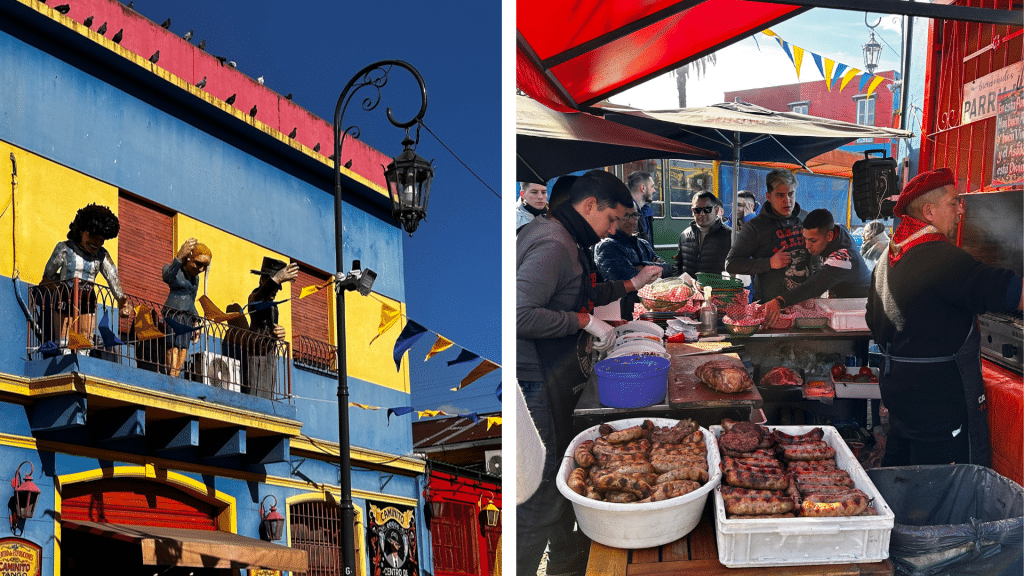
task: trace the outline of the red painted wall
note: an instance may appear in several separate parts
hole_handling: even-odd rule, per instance
[[[297,133],[294,140],[310,148],[321,145],[320,154],[326,158],[333,154],[333,125],[307,111],[237,70],[222,64],[214,57],[115,0],[78,0],[70,3],[71,11],[65,16],[79,23],[93,15],[91,30],[95,32],[105,21],[108,27],[104,37],[110,40],[120,29],[124,30],[120,46],[148,60],[156,51],[160,51],[159,61],[153,66],[167,71],[194,85],[206,76],[207,82],[205,92],[223,101],[235,93],[236,99],[233,106],[247,115],[255,104],[257,108],[256,119],[286,136],[295,128]],[[391,158],[359,141],[351,138],[345,140],[345,160],[352,159],[352,171],[383,187],[384,183],[382,165],[390,164]],[[52,15],[59,19],[61,15],[51,10]],[[43,10],[49,9],[41,3]]]
[[[450,502],[458,502],[471,504],[476,507],[482,496],[482,504],[486,505],[488,500],[492,500],[495,506],[502,510],[500,485],[457,476],[446,472],[432,470],[429,485],[430,499],[434,500],[439,499]],[[475,530],[475,534],[478,539],[478,549],[480,553],[479,569],[478,576],[487,576],[492,573],[487,557],[487,542],[485,537],[481,536],[479,530]],[[462,576],[440,570],[435,568],[433,572],[437,576]],[[432,530],[432,539],[439,536]],[[429,502],[424,502],[424,506],[428,506]],[[497,527],[502,530],[503,525]]]

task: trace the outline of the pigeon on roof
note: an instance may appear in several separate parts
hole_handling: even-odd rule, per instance
[[[196,84],[196,87],[202,89],[206,87],[207,83],[207,78],[205,75],[202,80]]]
[[[206,45],[207,40],[205,38],[198,44],[198,48],[201,50],[205,51]]]
[[[183,40],[188,41],[193,37],[194,33],[194,29],[190,29],[185,35],[182,36]]]
[[[123,38],[123,29],[122,27],[112,38],[113,42],[117,44],[119,44]]]
[[[161,27],[168,30],[171,24],[171,19],[169,16],[161,25]]]
[[[91,14],[90,16],[83,21],[83,25],[84,25],[88,28],[90,28],[93,22],[94,18]]]
[[[149,56],[149,61],[152,63],[157,63],[160,57],[160,50],[157,50],[150,58]]]
[[[62,14],[63,15],[67,15],[70,11],[70,5],[65,4],[63,5],[59,5],[54,8],[54,10]]]
[[[297,127],[293,127],[292,131],[288,134],[289,138],[293,139],[296,137],[297,131]]]
[[[133,9],[134,8],[134,4],[133,0],[129,2],[127,6],[129,9]]]
[[[233,105],[236,99],[237,94],[232,94],[232,95],[228,97],[225,101],[228,105]]]
[[[285,97],[285,99],[290,100],[294,99],[293,98],[293,94],[292,93],[288,93]]]
[[[257,82],[261,85],[264,85],[264,78],[265,77],[261,76],[257,78]]]
[[[352,163],[353,165],[353,160],[351,159],[344,164],[344,167],[347,169],[351,169]]]
[[[97,31],[101,36],[106,34],[107,28],[107,22],[104,22],[97,30]]]
[[[252,108],[249,112],[250,117],[255,118],[257,113],[257,105],[253,104],[255,105]]]
[[[321,145],[319,142],[313,147],[313,151],[319,153],[321,149]]]
[[[232,68],[237,68],[237,64],[236,62],[232,60],[227,62],[227,65]]]

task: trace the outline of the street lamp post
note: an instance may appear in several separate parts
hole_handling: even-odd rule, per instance
[[[369,269],[360,282],[360,271],[344,275],[341,166],[343,162],[341,154],[344,137],[350,134],[354,137],[359,137],[359,127],[352,126],[341,130],[341,122],[349,101],[362,88],[371,87],[376,89],[376,98],[365,98],[361,107],[367,111],[374,110],[380,101],[382,87],[386,85],[392,67],[397,66],[411,72],[420,87],[421,106],[417,114],[407,122],[396,121],[389,106],[386,111],[388,119],[394,127],[405,128],[404,151],[384,170],[393,216],[411,236],[425,214],[433,173],[432,165],[415,154],[414,147],[418,142],[418,126],[427,108],[427,93],[422,77],[414,67],[401,60],[384,60],[366,66],[348,81],[338,100],[334,116],[334,159],[335,187],[334,201],[337,283],[336,319],[337,323],[339,453],[340,458],[341,518],[340,538],[341,558],[345,576],[354,576],[356,572],[355,560],[354,509],[352,498],[349,424],[348,413],[349,393],[347,381],[345,310],[345,291],[357,290],[366,295],[373,280]],[[409,137],[409,127],[417,125],[416,141]]]

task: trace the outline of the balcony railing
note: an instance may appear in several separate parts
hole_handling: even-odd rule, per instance
[[[29,287],[30,320],[28,330],[28,353],[30,361],[70,353],[86,354],[113,362],[238,392],[276,400],[289,399],[292,393],[288,342],[222,322],[217,322],[169,309],[160,304],[131,295],[125,295],[132,311],[128,317],[122,317],[112,291],[107,287],[77,280]]]
[[[295,337],[293,352],[293,361],[298,365],[318,371],[336,375],[338,370],[337,353],[337,347],[315,339],[300,335]]]

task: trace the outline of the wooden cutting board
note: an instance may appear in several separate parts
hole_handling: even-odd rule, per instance
[[[704,363],[714,360],[731,361],[742,368],[742,362],[736,354],[712,354],[696,356],[678,357],[682,354],[707,350],[707,346],[700,347],[684,344],[673,344],[669,343],[666,350],[672,355],[668,379],[668,399],[671,408],[688,408],[761,407],[762,399],[756,387],[741,393],[728,394],[715,391],[704,384],[694,374],[695,369]]]

